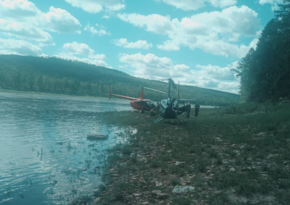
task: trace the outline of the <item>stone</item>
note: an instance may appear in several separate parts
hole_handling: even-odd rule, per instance
[[[182,162],[176,161],[175,164],[177,166],[181,164],[184,164],[184,162]]]
[[[157,196],[158,199],[165,199],[169,197],[169,195],[164,193],[159,193]]]
[[[164,184],[162,182],[156,181],[155,184],[157,187],[162,186]]]
[[[236,171],[235,168],[232,167],[232,169],[231,167],[229,171],[231,172],[235,172]]]
[[[154,195],[156,195],[162,192],[160,191],[162,190],[153,190],[151,193]]]
[[[196,189],[195,188],[194,186],[175,186],[173,190],[173,193],[181,193],[192,192]]]
[[[100,198],[99,197],[94,200],[93,204],[97,204],[99,202]]]

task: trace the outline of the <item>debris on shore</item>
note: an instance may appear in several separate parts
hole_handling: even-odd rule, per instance
[[[290,204],[289,194],[290,190],[290,132],[289,128],[290,122],[290,107],[283,106],[267,110],[264,115],[244,115],[245,111],[238,113],[231,113],[225,108],[202,110],[198,118],[191,118],[182,124],[163,123],[153,124],[154,119],[149,117],[141,117],[136,113],[123,112],[114,114],[110,113],[106,120],[114,119],[114,115],[121,116],[123,120],[118,122],[114,121],[118,125],[129,125],[138,129],[138,133],[129,137],[127,144],[119,145],[109,150],[108,164],[106,172],[103,176],[104,183],[95,196],[97,199],[95,204],[102,205],[116,204],[121,205],[130,204],[134,205],[151,204],[177,205],[238,204],[244,203],[255,204]],[[135,121],[138,116],[138,123]]]

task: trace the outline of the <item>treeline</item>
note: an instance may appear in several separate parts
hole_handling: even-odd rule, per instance
[[[246,56],[241,61],[236,71],[241,78],[241,99],[246,102],[251,102],[256,101],[256,102],[268,100],[276,100],[280,98],[290,97],[290,0],[285,0],[283,4],[279,5],[279,9],[275,13],[275,18],[269,22],[262,32],[256,49],[251,49]]]
[[[30,91],[51,93],[75,95],[88,96],[98,96],[107,97],[111,88],[113,93],[130,96],[139,97],[140,93],[141,87],[149,87],[165,91],[167,91],[168,87],[167,83],[133,77],[125,73],[115,70],[87,64],[86,63],[71,61],[55,58],[47,58],[27,56],[5,55],[0,55],[0,87],[4,89],[23,91]],[[213,105],[226,105],[239,102],[239,96],[234,94],[212,90],[189,86],[180,86],[180,98],[193,99],[197,100],[200,104]],[[167,96],[153,91],[145,90],[145,97],[157,101],[167,97]],[[176,89],[173,94],[173,96],[177,96]]]

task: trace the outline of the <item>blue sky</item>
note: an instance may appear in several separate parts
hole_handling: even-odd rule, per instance
[[[240,59],[245,56],[250,48],[255,48],[259,35],[269,20],[273,18],[275,9],[281,0],[51,0],[47,1],[41,0],[0,0],[0,54],[12,54],[42,56],[55,56],[61,58],[81,61],[123,71],[131,75],[148,79],[162,79],[170,77],[182,84],[191,85],[230,92],[239,93],[239,79],[235,78],[231,70],[237,66]]]

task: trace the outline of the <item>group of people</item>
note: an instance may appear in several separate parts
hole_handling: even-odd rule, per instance
[[[186,106],[187,110],[186,108],[186,118],[189,118],[190,116],[191,109],[191,105],[189,101]],[[195,109],[195,117],[199,116],[198,115],[199,110],[200,108],[200,106],[197,102],[194,107]]]
[[[191,110],[191,105],[189,101],[185,106],[186,118],[189,119]],[[158,101],[157,104],[156,108],[150,110],[150,116],[155,116],[158,112],[160,107],[160,103]],[[198,117],[199,110],[200,108],[200,106],[197,102],[194,107],[195,111],[195,117]],[[139,113],[144,113],[144,108],[141,109]]]

